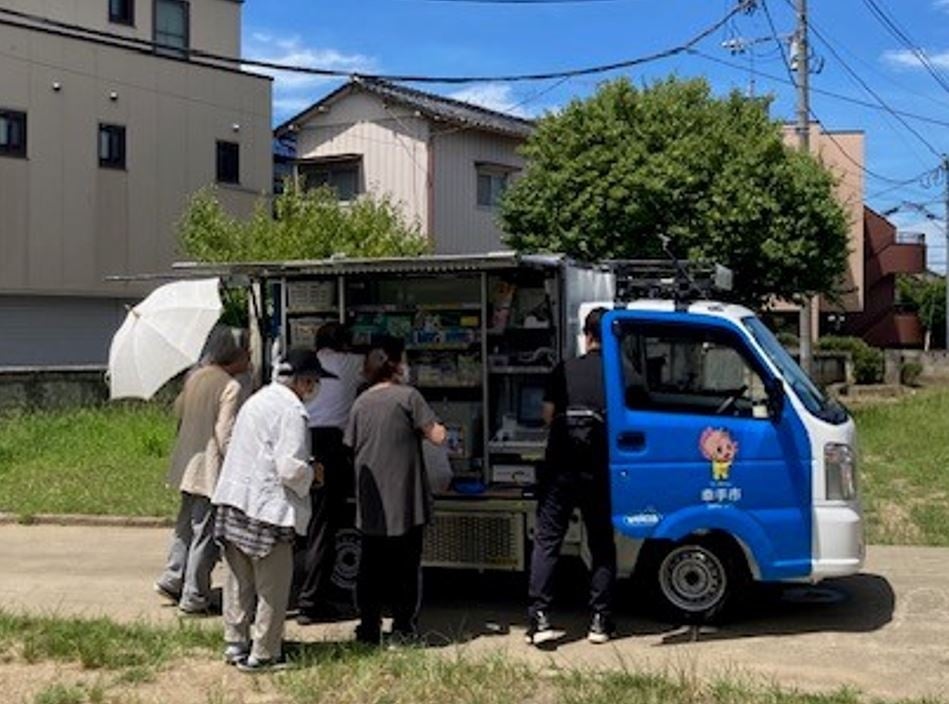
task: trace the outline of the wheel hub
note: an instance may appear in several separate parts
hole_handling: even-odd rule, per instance
[[[727,577],[725,568],[719,558],[712,552],[702,546],[689,545],[676,548],[669,553],[662,562],[659,572],[660,587],[665,598],[676,607],[684,611],[695,613],[706,611],[713,608],[721,602],[727,591]]]

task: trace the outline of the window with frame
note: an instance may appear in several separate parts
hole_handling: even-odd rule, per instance
[[[476,165],[477,179],[477,205],[480,207],[495,208],[499,207],[502,198],[509,185],[509,179],[512,171],[501,167],[486,165]]]
[[[189,46],[189,26],[190,22],[189,13],[189,6],[187,0],[155,0],[154,31],[154,42],[159,45],[158,51],[171,51],[185,55]]]
[[[126,169],[126,130],[124,126],[109,124],[100,124],[98,142],[99,164],[100,168]]]
[[[111,23],[133,25],[134,23],[134,0],[109,0],[109,20]]]
[[[355,200],[360,193],[359,182],[359,172],[360,162],[356,159],[344,160],[298,164],[298,172],[303,188],[307,190],[323,187],[328,187],[334,191],[338,200],[342,202],[349,202]]]
[[[27,154],[27,116],[25,112],[0,109],[0,155],[13,157],[26,158]]]
[[[216,148],[216,179],[218,183],[235,184],[240,184],[240,143],[223,141],[217,141]]]
[[[621,334],[622,359],[626,405],[632,409],[666,412],[753,418],[768,418],[768,396],[764,382],[756,364],[751,363],[738,337],[716,328],[625,325]]]

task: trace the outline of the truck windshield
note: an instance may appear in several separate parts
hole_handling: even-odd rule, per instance
[[[844,423],[848,417],[846,412],[837,402],[823,394],[797,363],[775,336],[759,318],[748,315],[742,322],[778,369],[785,380],[810,413],[821,419],[834,424]]]

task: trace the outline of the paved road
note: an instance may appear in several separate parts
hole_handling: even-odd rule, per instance
[[[704,677],[740,673],[806,689],[826,689],[847,685],[882,697],[927,696],[949,698],[949,549],[871,547],[865,574],[825,583],[820,589],[795,588],[763,591],[748,615],[739,622],[718,630],[684,631],[654,623],[628,607],[619,612],[620,638],[606,646],[591,646],[583,640],[585,617],[579,595],[559,616],[569,635],[553,650],[541,653],[524,645],[521,583],[510,577],[435,574],[428,583],[422,626],[451,648],[461,647],[473,653],[499,651],[552,667],[608,667],[693,672]],[[0,525],[0,603],[6,610],[69,615],[106,615],[118,620],[175,621],[175,609],[163,606],[149,588],[162,563],[168,532],[160,529]],[[304,640],[349,639],[353,623],[341,623],[302,629],[291,623],[289,637]]]

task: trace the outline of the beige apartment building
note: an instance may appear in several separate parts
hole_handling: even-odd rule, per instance
[[[199,50],[225,56],[240,56],[241,2],[237,0],[0,0],[0,366],[101,365],[106,361],[109,341],[125,314],[125,303],[141,298],[147,286],[109,282],[108,276],[166,272],[178,255],[175,228],[190,195],[204,186],[218,184],[223,203],[237,214],[250,212],[256,200],[271,191],[271,79],[213,63],[189,52]]]
[[[517,150],[533,129],[533,122],[441,96],[377,80],[357,78],[341,87],[275,129],[276,138],[294,140],[296,153],[294,172],[305,184],[333,186],[342,201],[350,200],[365,192],[388,195],[401,204],[407,217],[428,234],[439,254],[480,253],[505,249],[497,220],[500,197],[509,182],[525,165]]]

